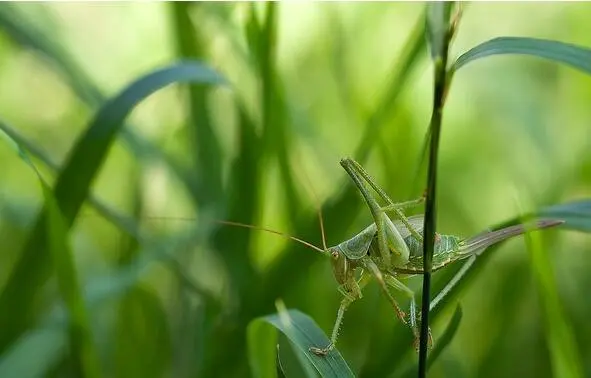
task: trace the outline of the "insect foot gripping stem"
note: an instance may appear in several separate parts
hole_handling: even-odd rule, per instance
[[[413,344],[416,352],[418,353],[420,348],[420,331],[421,321],[420,316],[421,314],[419,312],[418,317],[419,317],[418,321],[418,325],[414,328],[413,327],[414,340]],[[429,350],[432,349],[433,345],[433,339],[430,326],[429,328],[428,326],[428,342],[427,346]]]

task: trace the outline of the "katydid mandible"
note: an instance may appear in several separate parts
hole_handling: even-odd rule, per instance
[[[320,227],[322,235],[323,249],[303,240],[269,229],[235,222],[219,221],[223,224],[244,227],[261,230],[287,237],[330,257],[334,275],[338,285],[338,290],[343,296],[332,331],[329,344],[325,346],[310,346],[310,351],[322,357],[335,347],[345,311],[355,301],[362,298],[362,289],[372,278],[376,280],[401,322],[411,328],[415,338],[415,346],[418,342],[419,329],[414,292],[398,279],[423,273],[422,248],[423,215],[406,217],[402,210],[421,204],[425,197],[395,204],[389,197],[375,182],[359,163],[351,159],[342,159],[340,163],[360,191],[372,214],[373,223],[351,238],[333,247],[326,246],[322,217],[319,212]],[[438,270],[451,263],[479,253],[492,245],[530,230],[547,228],[561,224],[562,220],[542,219],[527,225],[514,225],[495,231],[483,233],[471,238],[465,239],[456,236],[436,234],[433,259],[432,271]],[[410,300],[409,321],[392,294],[390,288],[400,292]],[[366,183],[374,190],[386,205],[382,206],[372,194]],[[393,215],[393,221],[388,214]]]

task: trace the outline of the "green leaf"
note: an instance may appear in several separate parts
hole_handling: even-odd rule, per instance
[[[316,355],[309,351],[309,346],[321,346],[328,345],[329,341],[322,331],[310,317],[297,310],[280,310],[279,313],[270,315],[253,320],[248,327],[261,327],[260,323],[268,323],[284,334],[290,341],[294,349],[295,353],[301,353],[306,359],[306,363],[312,366],[323,377],[354,377],[353,373],[348,366],[338,351],[334,348],[327,356],[321,357]],[[269,348],[271,340],[269,338],[261,340],[257,340],[249,339],[249,349],[265,348]],[[261,341],[268,344],[262,346]]]
[[[277,378],[277,370],[275,365],[276,361],[277,332],[272,327],[268,327],[267,323],[260,321],[254,321],[248,326],[247,330],[248,354],[250,369],[253,377],[266,378]]]
[[[565,220],[565,224],[563,227],[584,232],[591,232],[591,199],[583,199],[581,200],[553,206],[543,209],[539,212],[539,216],[544,217],[561,219]]]
[[[171,343],[168,323],[166,318],[166,314],[159,299],[154,293],[140,286],[136,286],[133,290],[126,294],[119,305],[118,319],[115,329],[115,337],[112,350],[115,368],[114,377],[136,377],[155,378],[164,376],[171,361]]]
[[[173,65],[153,72],[139,79],[104,104],[90,123],[86,131],[74,146],[56,182],[54,194],[58,206],[65,219],[66,228],[71,227],[79,210],[89,193],[90,186],[126,117],[137,104],[157,90],[176,82],[217,84],[225,82],[216,72],[197,62],[186,62]],[[31,308],[35,294],[51,275],[51,263],[47,250],[46,221],[47,211],[43,210],[39,216],[32,232],[0,296],[0,308],[10,308],[25,315],[16,318],[5,312],[0,313],[0,326],[11,331],[3,332],[0,336],[0,351],[4,350],[8,344],[17,338],[34,319],[35,315]]]
[[[494,55],[511,54],[529,55],[547,59],[573,67],[586,73],[591,75],[591,49],[584,47],[557,41],[533,38],[515,37],[499,37],[483,43],[471,49],[459,57],[452,67],[452,71],[456,71],[469,63],[479,59]]]

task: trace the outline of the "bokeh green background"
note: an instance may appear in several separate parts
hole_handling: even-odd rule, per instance
[[[420,31],[424,3],[288,3],[275,5],[276,31],[252,29],[249,4],[86,3],[3,5],[0,9],[0,118],[59,164],[101,103],[85,100],[77,86],[94,85],[110,97],[139,76],[185,56],[194,56],[226,77],[230,85],[205,90],[174,86],[156,93],[137,107],[126,126],[134,136],[117,139],[94,184],[93,193],[103,202],[135,218],[150,238],[170,244],[200,231],[194,219],[210,216],[280,229],[320,245],[320,235],[315,215],[318,202],[323,204],[328,242],[334,245],[364,227],[371,217],[337,161],[344,156],[357,157],[392,198],[404,200],[420,195],[425,183],[419,161],[431,110],[432,72],[424,40],[412,36]],[[140,377],[249,376],[244,327],[255,317],[274,312],[275,298],[310,315],[328,334],[340,300],[328,263],[307,249],[271,235],[224,228],[217,229],[174,251],[185,275],[215,298],[215,306],[188,289],[166,263],[151,262],[124,290],[113,291],[91,309],[93,332],[104,376]],[[527,210],[589,196],[591,173],[591,79],[578,71],[534,58],[506,56],[481,60],[456,73],[444,114],[438,185],[438,231],[469,236]],[[431,376],[473,377],[553,377],[548,335],[551,331],[522,237],[501,247],[462,294],[463,318],[455,339],[431,371]],[[589,46],[591,7],[584,3],[474,3],[467,7],[452,49],[452,59],[477,44],[498,36],[532,36]],[[387,376],[416,358],[407,346],[396,349],[392,341],[404,331],[374,285],[367,287],[365,297],[348,310],[338,347],[352,368],[362,376]],[[589,300],[591,239],[584,233],[545,231],[544,250],[549,256],[562,311],[575,338],[576,352],[585,376],[591,375],[591,304]],[[0,144],[2,179],[0,189],[0,287],[4,286],[43,198],[35,173],[5,144]],[[84,207],[70,235],[81,282],[117,287],[117,273],[137,263],[143,250],[90,207]],[[41,322],[31,327],[40,337],[4,348],[0,368],[19,366],[60,377],[74,374],[67,358],[67,344]],[[14,28],[15,24],[58,46],[66,64],[32,49]],[[39,290],[41,318],[59,301],[54,278]],[[175,175],[170,162],[182,167],[198,188],[192,191]],[[264,24],[266,7],[255,5],[259,23]],[[446,323],[433,324],[435,341]],[[414,278],[409,283],[418,288],[421,280]],[[39,162],[47,178],[53,174]],[[150,148],[137,148],[137,139]],[[85,75],[72,74],[75,66]]]

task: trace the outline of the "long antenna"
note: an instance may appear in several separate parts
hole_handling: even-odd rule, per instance
[[[326,250],[324,250],[310,243],[296,237],[274,230],[266,228],[238,222],[217,220],[215,221],[220,224],[240,227],[252,229],[260,231],[264,231],[272,233],[292,240],[300,243],[323,254],[326,254]]]
[[[313,186],[310,179],[303,169],[296,169],[296,173],[301,176],[303,176],[306,183],[305,187],[311,197],[313,197],[316,206],[319,222],[322,240],[322,244],[325,251],[327,250],[327,246],[324,227],[322,211],[322,207],[318,197],[316,193],[313,189]]]

